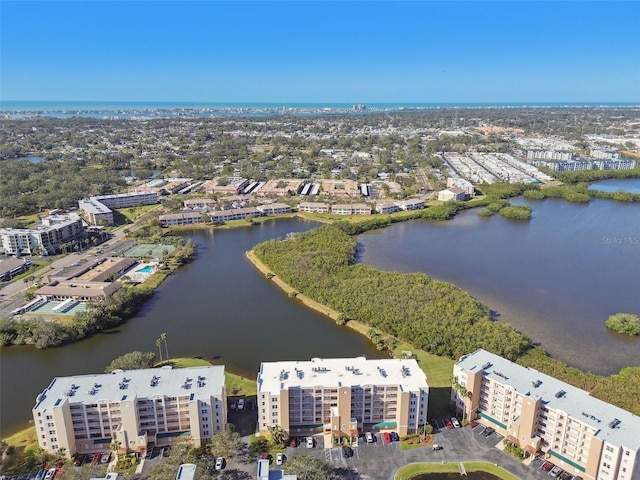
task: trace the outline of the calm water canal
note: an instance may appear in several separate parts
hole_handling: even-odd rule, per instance
[[[298,219],[267,222],[257,226],[230,230],[199,230],[187,234],[198,244],[198,258],[165,281],[139,315],[114,332],[103,334],[62,348],[43,350],[25,347],[13,347],[2,350],[0,402],[1,427],[0,436],[4,437],[24,425],[29,420],[36,395],[56,376],[102,372],[107,364],[119,355],[136,350],[157,352],[155,341],[163,331],[167,333],[170,356],[201,356],[227,366],[233,372],[255,379],[261,361],[308,359],[313,357],[366,356],[372,358],[382,356],[367,339],[290,299],[255,269],[245,257],[245,252],[257,244],[268,239],[286,236],[288,232],[308,230],[318,224]]]
[[[526,223],[512,222],[497,216],[486,219],[478,217],[476,211],[464,212],[449,222],[410,221],[359,236],[361,261],[386,270],[429,273],[432,277],[456,283],[490,306],[503,319],[528,335],[556,357],[578,367],[600,373],[612,373],[627,365],[640,365],[640,340],[608,332],[603,323],[610,314],[618,312],[640,313],[640,205],[599,200],[584,205],[555,200],[532,203],[534,216]],[[111,359],[133,350],[156,351],[155,340],[166,331],[170,356],[199,356],[227,365],[227,369],[254,379],[261,361],[307,359],[316,356],[382,356],[365,338],[290,299],[255,270],[243,254],[261,241],[312,228],[317,224],[296,219],[269,222],[252,228],[212,231],[203,229],[186,234],[198,244],[198,258],[166,281],[139,315],[117,330],[63,348],[44,350],[22,347],[2,349],[0,359],[0,436],[5,437],[28,422],[35,397],[55,376],[102,372]]]
[[[464,212],[448,222],[413,221],[366,233],[359,237],[361,261],[386,270],[409,272],[424,272],[436,278],[457,284],[496,311],[500,319],[511,324],[541,345],[554,356],[574,366],[602,374],[617,372],[622,367],[640,365],[640,339],[612,333],[605,328],[604,323],[610,314],[621,312],[640,313],[640,205],[595,199],[590,204],[574,204],[561,200],[546,200],[541,202],[532,202],[533,216],[529,222],[512,222],[499,216],[480,218],[475,210]]]

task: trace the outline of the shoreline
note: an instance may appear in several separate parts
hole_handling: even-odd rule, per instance
[[[398,358],[409,352],[412,357],[417,360],[420,367],[427,376],[430,387],[442,389],[451,389],[450,377],[453,368],[454,360],[429,353],[416,347],[408,342],[403,341],[365,323],[357,320],[349,320],[344,324],[339,323],[338,319],[341,313],[324,305],[297,291],[277,276],[250,250],[245,253],[247,258],[265,277],[269,274],[274,276],[267,278],[279,287],[283,291],[288,294],[297,293],[295,297],[307,307],[325,315],[335,321],[337,326],[343,326],[351,329],[363,336],[369,341],[373,343],[367,332],[374,329],[387,344],[390,356]],[[440,405],[441,410],[446,409],[448,405]],[[437,413],[444,413],[443,410]]]

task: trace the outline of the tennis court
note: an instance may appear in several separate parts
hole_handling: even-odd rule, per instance
[[[160,258],[166,253],[170,254],[177,248],[173,245],[163,244],[139,244],[132,247],[124,252],[124,256],[134,258],[150,257],[151,258]]]

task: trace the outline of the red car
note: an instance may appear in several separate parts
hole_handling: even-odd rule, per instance
[[[390,443],[391,441],[391,437],[389,433],[388,432],[384,432],[383,435],[383,439],[385,443]]]
[[[471,421],[469,424],[470,429],[471,428],[475,428],[478,424],[479,423],[475,421]]]
[[[94,464],[98,463],[100,461],[101,455],[100,453],[96,453],[95,455],[94,453],[91,463]]]
[[[446,423],[446,428],[448,429],[452,429],[454,428],[452,423],[450,422],[452,421],[447,420]]]
[[[295,437],[292,437],[290,440],[290,444],[288,445],[292,448],[296,448],[297,446],[297,442]]]
[[[554,465],[550,462],[546,462],[540,467],[543,471],[547,472],[550,471],[553,467]]]

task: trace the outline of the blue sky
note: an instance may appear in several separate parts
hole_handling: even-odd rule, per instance
[[[537,102],[640,101],[640,1],[587,1],[529,2],[519,1],[412,1],[408,2],[246,1],[225,2],[217,1],[21,1],[1,0],[0,5],[0,97],[5,100],[215,101],[228,102]]]

